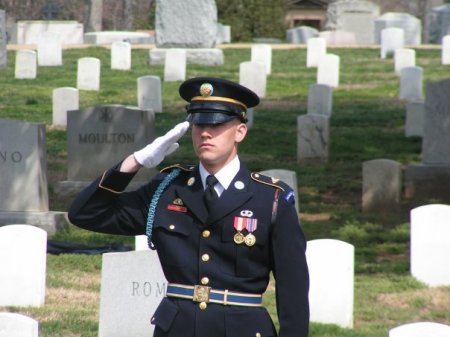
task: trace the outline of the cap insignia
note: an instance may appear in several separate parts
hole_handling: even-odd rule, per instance
[[[209,83],[203,83],[200,88],[200,92],[201,96],[206,97],[208,97],[212,95],[213,93],[213,86]]]

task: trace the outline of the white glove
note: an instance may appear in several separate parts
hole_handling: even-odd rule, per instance
[[[169,131],[163,136],[157,138],[151,143],[142,149],[138,151],[134,152],[134,156],[139,164],[148,168],[152,168],[157,166],[158,164],[162,162],[165,157],[173,152],[178,149],[179,145],[177,141],[185,134],[189,127],[190,123],[186,121],[176,125],[174,128]]]

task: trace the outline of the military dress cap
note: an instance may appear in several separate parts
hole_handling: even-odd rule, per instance
[[[224,79],[207,77],[196,77],[188,80],[181,84],[179,91],[181,97],[189,103],[186,107],[188,115],[187,120],[194,124],[217,124],[224,123],[235,118],[240,119],[243,123],[247,122],[247,109],[258,105],[259,101],[259,96],[249,89],[241,85]]]

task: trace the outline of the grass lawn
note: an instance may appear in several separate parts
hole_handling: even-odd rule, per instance
[[[296,158],[297,117],[306,113],[308,87],[316,81],[316,68],[306,68],[306,48],[275,48],[273,52],[272,74],[268,77],[267,96],[258,107],[254,125],[240,149],[240,156],[251,170],[286,169],[297,172],[301,221],[308,239],[331,238],[343,240],[355,246],[355,276],[354,329],[344,329],[331,325],[311,323],[311,336],[375,337],[387,336],[389,328],[415,321],[431,321],[450,324],[450,287],[429,288],[412,278],[409,272],[409,211],[416,206],[442,202],[436,199],[423,200],[403,198],[398,212],[367,214],[361,212],[362,163],[367,160],[384,158],[398,161],[404,165],[420,162],[421,138],[405,138],[404,133],[406,103],[399,100],[399,78],[395,73],[392,59],[380,60],[378,48],[328,48],[329,52],[341,56],[340,86],[333,92],[333,113],[330,123],[330,157],[327,163],[298,164]],[[36,80],[14,80],[14,51],[9,52],[7,69],[0,70],[0,118],[10,118],[24,121],[45,123],[47,128],[48,178],[51,210],[66,211],[71,200],[58,197],[53,193],[54,184],[67,178],[66,131],[52,126],[52,90],[59,87],[75,87],[77,58],[88,56],[101,59],[101,90],[97,92],[80,91],[80,109],[103,104],[137,105],[136,78],[146,75],[163,76],[163,65],[148,65],[148,49],[133,49],[132,71],[111,70],[109,48],[64,49],[62,67],[39,67]],[[0,308],[4,310],[24,313],[40,321],[40,337],[84,337],[97,336],[101,263],[101,256],[49,255],[47,262],[47,296],[44,308]],[[188,65],[187,76],[213,76],[238,81],[239,63],[250,59],[250,49],[231,45],[224,49],[225,65],[213,67]],[[185,118],[184,103],[178,95],[179,82],[163,83],[163,113],[156,116],[156,132],[161,135]],[[53,239],[97,245],[118,242],[132,246],[133,238],[97,234],[70,227],[54,235]],[[448,67],[440,65],[440,50],[436,48],[416,49],[416,65],[424,67],[424,82],[447,79]],[[188,136],[181,140],[179,151],[165,161],[164,165],[180,162],[196,163]],[[276,320],[273,287],[272,283],[265,296],[265,302]]]

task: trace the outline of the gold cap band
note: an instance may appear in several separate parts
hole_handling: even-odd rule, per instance
[[[236,104],[241,106],[246,110],[247,110],[247,106],[243,103],[237,100],[231,99],[231,98],[216,96],[209,96],[205,97],[201,96],[195,96],[191,98],[191,101],[213,101],[226,102]]]

